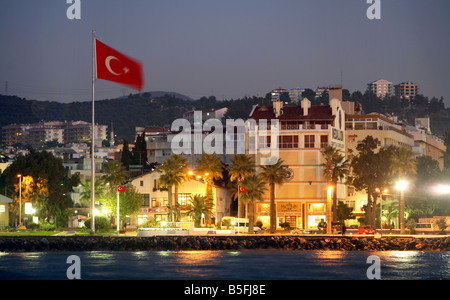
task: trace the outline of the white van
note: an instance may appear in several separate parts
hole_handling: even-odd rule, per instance
[[[249,218],[238,218],[230,216],[226,216],[222,218],[222,226],[227,226],[223,224],[229,224],[227,227],[231,229],[234,229],[236,233],[240,232],[241,233],[248,233],[249,222]],[[253,226],[254,233],[262,233],[262,229],[257,226]]]

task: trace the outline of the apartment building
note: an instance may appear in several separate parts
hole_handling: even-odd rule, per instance
[[[53,121],[51,122],[42,122],[31,124],[12,124],[2,127],[2,140],[3,144],[8,145],[18,144],[29,145],[36,147],[41,146],[45,143],[51,141],[56,141],[63,144],[77,142],[91,142],[91,123],[80,121],[63,122],[59,121]],[[107,125],[103,125],[95,124],[95,146],[101,146],[102,141],[107,138]]]
[[[398,97],[408,99],[414,98],[419,92],[419,85],[409,81],[407,82],[403,82],[396,85],[395,86],[395,95]]]
[[[379,79],[368,84],[368,85],[367,89],[381,99],[391,95],[392,93],[392,82],[383,79]]]

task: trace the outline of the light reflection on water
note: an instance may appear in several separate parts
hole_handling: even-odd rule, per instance
[[[308,251],[289,251],[260,250],[256,251],[159,251],[149,252],[145,251],[129,252],[47,252],[25,253],[0,253],[0,279],[66,279],[66,270],[71,265],[66,263],[67,257],[71,255],[79,255],[81,263],[81,279],[144,279],[155,280],[162,279],[166,280],[175,279],[194,280],[198,279],[227,280],[290,280],[313,279],[367,279],[366,272],[369,265],[366,261],[370,255],[376,255],[380,257],[381,263],[381,279],[450,279],[450,252],[387,251],[383,252]]]

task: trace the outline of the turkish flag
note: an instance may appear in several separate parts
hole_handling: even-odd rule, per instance
[[[130,58],[123,54],[97,40],[96,41],[96,62],[97,78],[115,82],[128,86],[139,91],[141,91],[143,87],[143,81],[142,64],[134,59]]]
[[[238,191],[241,193],[247,193],[247,190],[243,187],[239,185],[238,187]]]
[[[117,187],[117,191],[120,192],[126,192],[126,188],[118,185]]]

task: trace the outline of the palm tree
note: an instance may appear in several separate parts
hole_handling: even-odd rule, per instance
[[[197,165],[196,171],[204,175],[206,179],[206,197],[213,199],[212,187],[214,183],[214,179],[222,179],[223,177],[222,170],[223,172],[223,165],[220,158],[215,154],[208,154],[204,153],[202,156],[198,157],[196,161]]]
[[[255,161],[253,156],[242,154],[235,154],[231,161],[232,164],[228,167],[230,177],[230,181],[237,183],[237,186],[247,178],[245,177],[255,174]],[[240,216],[237,217],[243,217],[245,214],[244,207],[244,203],[238,203],[239,206]],[[237,191],[237,187],[233,189],[233,193]],[[239,198],[238,201],[239,202]]]
[[[411,175],[416,174],[416,164],[414,158],[415,154],[410,150],[406,148],[402,147],[396,147],[394,152],[392,153],[391,162],[391,169],[394,175],[398,176],[399,180],[404,181],[407,176]],[[401,234],[405,233],[405,206],[404,191],[402,188],[400,192],[399,209],[399,218],[400,232]]]
[[[257,201],[262,202],[264,194],[267,189],[266,184],[260,175],[253,174],[245,179],[242,185],[248,191],[242,195],[242,200],[248,204],[249,210],[248,208],[249,214],[249,224],[248,233],[252,234],[254,226],[254,203]]]
[[[275,195],[275,183],[281,186],[284,182],[286,177],[287,171],[287,165],[283,165],[284,161],[282,159],[278,159],[276,163],[264,166],[262,168],[261,176],[264,181],[269,184],[270,196],[270,233],[275,233],[276,229],[276,216]]]
[[[160,177],[160,181],[163,185],[167,186],[168,194],[169,221],[178,220],[179,216],[179,212],[176,211],[176,207],[175,205],[178,201],[178,186],[182,184],[187,178],[188,174],[188,170],[187,159],[180,155],[174,155],[169,158],[165,160],[161,168],[156,171],[163,173]],[[173,185],[175,188],[175,204],[173,198],[172,191]],[[175,217],[172,216],[175,212]]]
[[[201,225],[201,221],[202,215],[207,216],[205,217],[210,217],[213,215],[213,211],[214,205],[212,201],[208,197],[197,194],[193,196],[191,194],[189,201],[190,203],[188,204],[186,212],[184,214],[193,218],[195,223],[195,227],[200,227]]]
[[[125,167],[122,164],[115,161],[110,161],[105,165],[104,170],[104,175],[100,178],[105,182],[106,182],[110,184],[110,189],[114,189],[118,187],[116,186],[124,183],[126,179],[128,174]]]
[[[349,160],[346,160],[344,155],[341,154],[338,149],[337,149],[332,146],[327,146],[321,152],[326,162],[320,165],[324,168],[324,174],[327,179],[328,185],[333,187],[333,194],[332,209],[329,209],[327,204],[327,214],[328,224],[331,220],[336,222],[337,196],[337,184],[339,180],[343,180],[347,176],[349,172]]]
[[[80,200],[82,203],[86,203],[86,204],[91,202],[91,181],[90,179],[86,179],[85,181],[81,183],[81,187],[83,190],[80,194]],[[101,180],[95,180],[94,186],[95,200],[96,198],[99,202],[104,193],[102,184]]]

